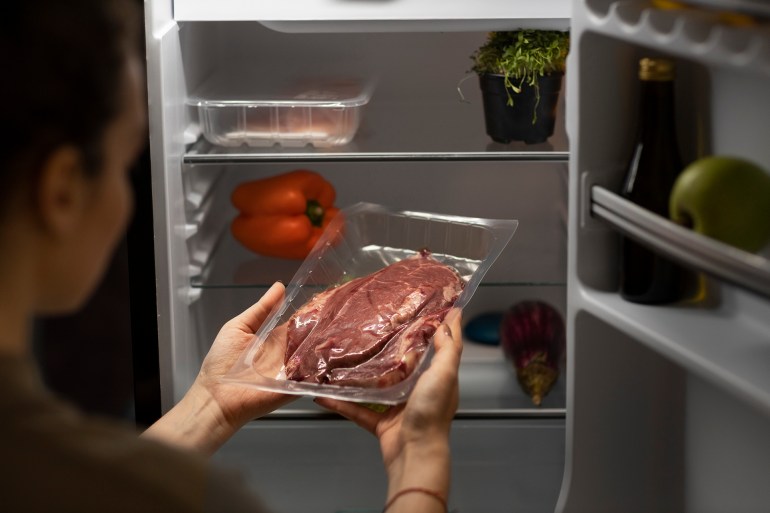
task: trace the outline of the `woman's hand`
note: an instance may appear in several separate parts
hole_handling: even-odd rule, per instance
[[[252,341],[254,335],[275,305],[283,299],[284,289],[283,284],[275,283],[258,302],[228,322],[222,327],[203,362],[198,376],[188,392],[178,404],[145,431],[143,435],[211,454],[247,422],[272,411],[297,398],[295,396],[263,391],[220,381],[226,374]],[[276,375],[282,365],[285,348],[285,337],[276,336],[267,341],[263,347],[270,353],[259,361],[271,361]]]
[[[275,283],[256,304],[229,321],[222,327],[203,362],[198,376],[193,386],[204,389],[214,399],[222,413],[223,420],[237,429],[249,421],[267,414],[297,398],[296,396],[263,391],[247,387],[222,382],[221,378],[226,375],[251,342],[255,333],[266,319],[273,307],[282,301],[285,287],[279,283]],[[269,353],[260,356],[260,363],[270,361],[272,369],[263,369],[262,373],[276,375],[282,367],[286,344],[285,326],[279,326],[263,346]]]
[[[434,335],[435,354],[430,366],[419,378],[406,404],[391,408],[382,414],[358,404],[318,397],[316,403],[339,413],[375,435],[379,440],[384,462],[389,478],[389,497],[406,488],[417,486],[430,489],[447,498],[449,483],[449,433],[451,422],[458,406],[459,398],[458,372],[462,347],[460,319],[460,310],[453,309]],[[415,493],[399,497],[389,512],[402,508],[419,508],[414,510],[430,511],[441,503],[434,498],[424,494]]]

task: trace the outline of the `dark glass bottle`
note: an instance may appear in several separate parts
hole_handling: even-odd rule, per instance
[[[670,193],[676,178],[683,168],[675,129],[674,96],[674,65],[670,60],[645,58],[639,61],[640,97],[636,139],[621,193],[623,197],[663,217],[669,218],[668,206]],[[683,272],[679,266],[632,240],[624,237],[622,241],[621,255],[620,294],[628,301],[647,304],[663,304],[677,301],[683,297]]]

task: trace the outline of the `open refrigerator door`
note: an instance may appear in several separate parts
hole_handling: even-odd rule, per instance
[[[756,253],[745,252],[652,214],[621,197],[620,189],[632,140],[637,98],[636,66],[641,57],[664,57],[676,63],[676,117],[685,164],[709,155],[734,155],[770,170],[770,155],[764,129],[770,110],[767,94],[770,77],[770,39],[765,2],[668,2],[581,0],[573,2],[571,76],[568,88],[567,130],[571,140],[568,275],[568,349],[567,452],[565,478],[557,510],[562,512],[645,511],[749,512],[765,510],[770,499],[765,477],[770,474],[770,443],[766,435],[770,426],[770,264],[767,247]],[[705,277],[707,297],[665,305],[641,305],[624,301],[618,293],[620,234],[633,238]],[[730,207],[722,208],[722,216],[731,216]],[[705,208],[718,208],[714,199]]]

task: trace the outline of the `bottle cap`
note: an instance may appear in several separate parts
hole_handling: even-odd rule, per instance
[[[673,80],[674,76],[674,64],[672,60],[657,58],[642,58],[639,62],[639,79],[647,81],[666,81]]]

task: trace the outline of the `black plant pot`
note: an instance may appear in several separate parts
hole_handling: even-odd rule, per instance
[[[540,96],[538,103],[535,87],[522,84],[521,92],[517,93],[511,90],[506,91],[503,75],[485,74],[479,75],[485,117],[486,133],[496,142],[506,144],[512,141],[523,141],[527,144],[543,143],[553,134],[555,123],[556,107],[563,80],[563,72],[538,77]],[[509,91],[513,101],[513,106],[508,105]]]

